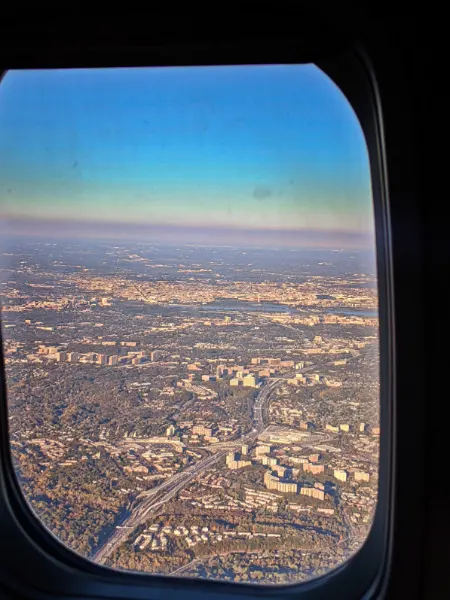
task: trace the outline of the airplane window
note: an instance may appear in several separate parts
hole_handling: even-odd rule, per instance
[[[341,90],[315,65],[8,71],[0,86],[0,250],[1,316],[12,460],[21,489],[35,516],[60,541],[86,559],[119,570],[266,584],[295,583],[326,573],[356,554],[369,534],[377,501],[379,441],[379,370],[378,301],[372,192],[367,147],[359,122]]]

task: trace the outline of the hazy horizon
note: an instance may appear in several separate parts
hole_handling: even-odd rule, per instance
[[[16,219],[2,218],[0,222],[0,233],[4,236],[37,237],[49,239],[96,240],[138,243],[229,246],[303,249],[301,248],[353,249],[370,250],[373,245],[373,237],[367,234],[351,232],[345,234],[341,232],[335,233],[312,230],[275,230],[253,229],[249,230],[213,227],[205,228],[107,223],[88,223],[84,222]]]

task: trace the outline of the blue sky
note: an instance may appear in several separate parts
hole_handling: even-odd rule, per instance
[[[21,71],[8,71],[0,85],[0,219],[17,227],[21,223],[44,228],[44,222],[58,222],[59,229],[68,223],[73,231],[97,227],[99,234],[122,224],[165,229],[173,227],[178,231],[233,231],[233,241],[236,231],[270,232],[273,239],[285,236],[284,232],[314,231],[332,240],[374,235],[368,156],[363,134],[354,112],[341,92],[319,69],[311,65],[281,66]]]

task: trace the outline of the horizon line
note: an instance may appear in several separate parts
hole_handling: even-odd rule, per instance
[[[130,241],[144,240],[150,243],[161,243],[165,242],[187,244],[233,246],[239,245],[262,246],[306,247],[311,246],[330,247],[375,248],[375,232],[364,231],[319,229],[287,229],[192,225],[136,223],[109,221],[88,221],[68,219],[45,219],[0,215],[0,230],[3,235],[15,235],[40,237],[47,236],[81,239],[126,239]]]
[[[233,231],[284,232],[291,233],[300,232],[335,233],[339,233],[345,235],[364,235],[369,236],[374,235],[373,228],[363,229],[344,229],[330,228],[326,229],[312,228],[266,227],[268,228],[237,225],[223,225],[215,223],[209,224],[202,223],[188,224],[152,221],[150,222],[126,221],[89,219],[89,220],[58,217],[53,218],[51,217],[27,216],[19,214],[0,214],[0,222],[5,221],[18,224],[27,223],[62,224],[75,226],[122,227],[173,229],[181,229],[185,230],[196,229],[204,230],[211,229],[225,231]]]

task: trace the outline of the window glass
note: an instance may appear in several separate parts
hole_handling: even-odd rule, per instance
[[[267,584],[303,581],[326,572],[344,562],[362,546],[370,530],[377,498],[379,441],[379,369],[378,306],[373,209],[368,154],[360,123],[342,93],[317,66],[275,66],[9,71],[0,85],[0,270],[2,322],[11,451],[18,482],[36,517],[66,546],[90,560],[118,569]]]

